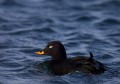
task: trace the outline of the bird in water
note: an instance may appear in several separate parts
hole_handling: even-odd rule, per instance
[[[99,74],[104,72],[105,70],[105,66],[101,63],[93,58],[93,55],[90,51],[90,56],[88,57],[82,56],[78,56],[71,58],[67,58],[66,51],[63,45],[60,41],[53,41],[49,42],[45,48],[46,49],[44,49],[40,51],[34,52],[38,55],[46,55],[51,56],[51,60],[47,60],[46,62],[47,64],[47,68],[54,74],[58,75],[62,75],[77,71],[79,71],[92,74]]]

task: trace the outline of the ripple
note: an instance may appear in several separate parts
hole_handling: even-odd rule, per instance
[[[19,4],[15,2],[17,1],[13,0],[8,0],[10,1],[5,0],[0,3],[0,4],[4,6],[22,6]]]
[[[104,54],[102,57],[102,59],[113,59],[114,57],[108,54]]]
[[[8,22],[7,20],[1,17],[0,16],[0,21],[1,23]]]
[[[76,21],[92,21],[98,19],[97,17],[91,16],[81,16],[77,18]]]
[[[113,10],[120,6],[119,0],[104,0],[106,1],[102,1],[98,3],[94,3],[89,6],[90,9],[102,10],[100,9],[104,10],[108,10],[110,7],[112,11]]]
[[[109,18],[105,19],[97,23],[99,25],[104,26],[109,25],[107,26],[119,25],[120,25],[120,21],[118,19],[112,18]]]
[[[8,35],[6,34],[11,35],[20,35],[27,34],[31,32],[37,32],[35,33],[39,32],[37,33],[44,32],[53,33],[55,32],[51,29],[46,27],[47,28],[37,29],[19,29],[12,31],[10,31],[2,33],[3,36],[3,34]]]

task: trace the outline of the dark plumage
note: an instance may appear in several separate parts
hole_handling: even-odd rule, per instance
[[[41,51],[36,52],[36,54],[45,55],[43,54],[48,55],[49,55],[53,58],[51,60],[47,61],[46,61],[48,66],[47,66],[50,71],[51,69],[51,72],[57,75],[61,75],[76,71],[81,71],[86,73],[97,74],[103,73],[105,70],[105,68],[103,64],[93,59],[93,55],[90,51],[90,57],[79,56],[71,58],[67,58],[65,49],[61,42],[57,41],[51,41],[53,42],[49,42],[45,49],[44,49]]]

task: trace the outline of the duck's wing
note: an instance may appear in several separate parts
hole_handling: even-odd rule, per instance
[[[73,63],[74,63],[78,66],[81,66],[86,64],[86,60],[87,61],[90,59],[88,57],[80,56],[76,56],[78,57],[74,57],[71,59]]]
[[[90,57],[86,57],[82,56],[75,57],[71,60],[76,64],[76,68],[77,66],[79,71],[80,69],[80,71],[90,73],[97,74],[105,71],[105,68],[103,64],[93,59],[93,55],[94,54],[90,53]]]
[[[71,59],[77,63],[85,64],[84,63],[86,64],[86,62],[94,62],[93,55],[90,51],[90,57],[80,56],[74,57]]]

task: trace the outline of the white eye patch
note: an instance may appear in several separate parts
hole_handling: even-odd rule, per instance
[[[53,46],[49,46],[49,48],[53,48]]]

